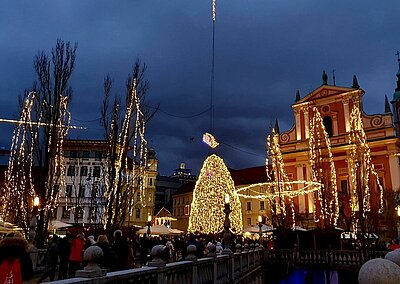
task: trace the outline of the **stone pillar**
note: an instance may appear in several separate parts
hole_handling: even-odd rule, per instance
[[[308,195],[307,193],[308,203],[308,213],[314,213],[314,193],[309,193]],[[311,180],[311,167],[308,165],[306,168],[306,175],[309,180]]]
[[[304,194],[300,194],[302,195],[298,195],[299,205],[299,213],[306,213],[305,210],[305,198],[306,198]],[[301,165],[297,165],[296,169],[297,173],[297,180],[304,180],[303,171],[303,165],[299,164]],[[298,189],[299,188],[305,185],[304,184],[302,185],[298,185]]]
[[[308,107],[306,107],[303,109],[304,117],[304,124],[305,134],[305,138],[308,139],[309,137],[309,111]]]
[[[298,109],[294,109],[295,119],[296,136],[296,140],[300,141],[301,139],[301,125],[300,114],[300,110]]]
[[[349,103],[349,97],[348,99],[347,97],[342,99],[343,109],[344,107],[344,113],[345,129],[347,133],[350,132],[350,120]]]

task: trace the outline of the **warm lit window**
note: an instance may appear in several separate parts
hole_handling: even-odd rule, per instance
[[[250,226],[251,224],[251,218],[247,218],[247,225]]]

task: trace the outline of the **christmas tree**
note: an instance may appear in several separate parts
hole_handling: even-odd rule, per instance
[[[222,231],[225,218],[224,208],[226,195],[228,195],[230,207],[232,211],[229,216],[231,224],[231,228],[232,232],[237,233],[242,230],[242,223],[241,204],[239,198],[235,189],[233,180],[223,160],[214,153],[205,160],[198,179],[195,186],[191,208],[188,231],[190,232],[213,233],[217,233]]]

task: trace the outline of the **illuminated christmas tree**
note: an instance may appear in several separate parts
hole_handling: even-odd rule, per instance
[[[195,186],[191,208],[188,231],[190,232],[213,233],[217,233],[223,230],[225,215],[224,211],[225,198],[227,194],[229,197],[230,208],[232,211],[229,216],[231,224],[231,231],[238,234],[242,229],[242,225],[241,204],[234,186],[234,183],[226,166],[221,158],[214,154],[205,160],[198,179]]]

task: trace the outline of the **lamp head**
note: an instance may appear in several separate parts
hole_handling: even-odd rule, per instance
[[[33,205],[36,207],[39,207],[40,203],[40,200],[38,196],[37,195],[34,199]]]

